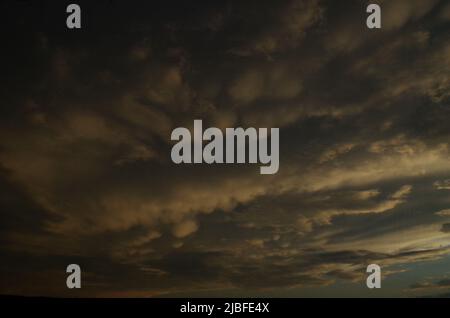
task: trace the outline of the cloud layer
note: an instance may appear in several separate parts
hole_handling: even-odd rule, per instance
[[[181,2],[172,8],[161,3],[143,4],[139,10],[118,2],[110,5],[103,14],[86,17],[86,27],[78,34],[44,23],[25,10],[26,23],[11,19],[4,66],[9,78],[3,85],[0,133],[1,210],[2,272],[7,278],[1,284],[1,293],[35,295],[70,295],[65,289],[64,266],[78,262],[86,272],[83,296],[142,296],[187,294],[194,295],[209,290],[249,295],[276,290],[295,296],[299,289],[313,287],[326,289],[342,282],[365,284],[365,267],[372,262],[381,265],[387,278],[409,270],[412,264],[446,259],[449,251],[450,167],[449,155],[450,75],[449,6],[443,1],[379,1],[383,9],[383,29],[375,31],[365,28],[365,6],[359,1],[292,1],[263,2],[256,1],[188,4]],[[275,176],[261,176],[253,165],[174,165],[170,159],[170,131],[179,126],[191,127],[194,119],[203,119],[205,127],[280,127],[280,171]],[[432,287],[432,283],[417,285],[421,277],[411,284],[415,289]],[[91,12],[98,12],[100,5],[91,5]],[[399,287],[396,295],[408,293]]]

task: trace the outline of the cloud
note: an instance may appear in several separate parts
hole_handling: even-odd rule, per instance
[[[176,224],[173,230],[173,232],[174,236],[178,238],[182,238],[187,236],[197,231],[198,227],[197,223],[191,220]]]
[[[434,7],[439,1],[435,0],[425,2],[418,0],[409,1],[403,0],[395,0],[393,1],[380,1],[380,4],[383,8],[383,27],[389,30],[401,28],[407,23],[421,18],[433,9]]]
[[[181,6],[132,11],[133,23],[124,23],[113,38],[88,31],[77,45],[44,30],[38,33],[22,27],[7,49],[4,68],[9,80],[4,83],[0,124],[0,179],[2,219],[0,223],[1,254],[8,280],[0,292],[45,295],[66,295],[58,284],[58,274],[46,284],[42,283],[75,259],[88,269],[84,296],[127,295],[142,296],[192,294],[214,290],[221,294],[230,291],[247,295],[276,290],[284,296],[311,286],[344,294],[340,282],[363,283],[368,262],[382,265],[385,275],[397,275],[415,262],[433,262],[448,256],[448,217],[449,143],[448,109],[450,56],[445,21],[446,6],[440,1],[382,1],[383,29],[376,33],[365,28],[360,2],[299,1],[211,3],[188,12]],[[177,126],[189,127],[200,117],[208,127],[280,127],[280,173],[262,177],[253,165],[174,165],[170,159],[170,132]]]
[[[321,21],[324,10],[319,1],[313,0],[302,1],[300,0],[295,0],[291,1],[286,1],[286,5],[281,8],[279,14],[272,19],[275,21],[261,21],[262,31],[253,38],[250,43],[237,48],[233,48],[231,52],[239,56],[243,56],[264,55],[269,56],[272,54],[292,49],[298,48],[309,29]]]
[[[446,224],[442,224],[442,226],[441,231],[445,233],[449,233],[450,231],[450,223],[444,223]]]
[[[382,213],[391,210],[401,203],[403,203],[407,196],[411,191],[412,187],[408,185],[403,186],[395,192],[385,201],[373,204],[370,199],[379,195],[377,191],[365,191],[354,194],[354,199],[351,204],[351,207],[318,211],[314,216],[314,221],[323,224],[330,224],[332,218],[339,215],[356,215],[368,213]],[[366,207],[358,207],[358,199],[361,202],[367,200]]]
[[[444,180],[442,181],[437,181],[433,184],[436,189],[441,190],[450,190],[450,180]]]
[[[239,77],[234,81],[229,89],[229,96],[235,101],[240,104],[248,104],[264,98],[279,100],[291,99],[295,97],[301,92],[302,88],[301,78],[293,74],[292,70],[282,66],[275,67],[271,67],[264,71],[258,70],[247,70]]]
[[[450,209],[443,209],[445,210],[441,210],[435,213],[437,215],[445,217],[446,216],[450,216]]]
[[[441,280],[430,282],[424,282],[412,284],[410,287],[410,289],[414,290],[433,289],[447,288],[450,287],[450,279],[441,279]]]

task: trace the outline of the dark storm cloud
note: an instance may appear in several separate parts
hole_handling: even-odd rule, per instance
[[[11,277],[20,277],[21,284],[3,283],[1,290],[8,293],[58,295],[65,293],[55,277],[47,290],[44,283],[27,289],[27,281],[43,282],[67,263],[79,261],[88,272],[86,295],[141,296],[213,289],[252,289],[316,285],[325,287],[341,279],[362,283],[366,264],[377,261],[390,275],[398,271],[394,266],[438,259],[448,254],[449,181],[449,135],[450,57],[448,5],[443,1],[383,1],[383,30],[369,30],[364,26],[365,2],[356,1],[271,1],[178,2],[126,5],[121,2],[82,4],[85,27],[77,33],[64,29],[64,3],[42,9],[46,20],[20,5],[7,8],[22,11],[22,20],[10,13],[5,57],[1,62],[9,80],[2,84],[0,151],[2,202],[2,250],[11,267],[22,262],[44,266],[30,269],[18,266]],[[200,117],[208,127],[280,127],[281,166],[278,175],[261,177],[252,166],[176,166],[170,162],[170,132],[179,125],[190,127]]]
[[[24,231],[40,232],[43,231],[43,219],[51,219],[51,215],[48,214],[47,211],[31,200],[28,194],[16,184],[10,180],[10,177],[6,171],[2,170],[0,173],[0,190],[2,194],[0,198],[2,210],[0,226],[2,235],[3,234],[9,231],[15,231],[19,230]]]
[[[426,293],[425,297],[443,297],[447,298],[449,294],[444,292],[450,288],[450,279],[446,278],[442,278],[438,280],[425,281],[412,284],[409,288],[410,292],[415,292]]]
[[[442,226],[441,231],[445,233],[446,233],[450,232],[450,223],[444,223],[446,224],[442,224]]]

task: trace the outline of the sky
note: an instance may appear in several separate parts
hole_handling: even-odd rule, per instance
[[[366,0],[217,1],[80,1],[83,28],[70,30],[65,26],[67,1],[7,1],[1,2],[2,34],[0,129],[0,294],[63,297],[250,297],[412,297],[450,295],[450,2],[442,0],[378,0],[382,13],[382,29],[367,29]],[[280,129],[280,166],[277,174],[261,175],[255,164],[174,164],[171,159],[171,131],[177,127],[192,127],[194,119],[203,119],[203,127],[275,127]],[[79,264],[82,271],[82,289],[66,289],[66,265]],[[366,288],[366,266],[375,263],[382,268],[382,288]]]

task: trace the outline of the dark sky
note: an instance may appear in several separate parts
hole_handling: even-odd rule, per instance
[[[122,296],[127,297],[172,296],[415,296],[448,294],[450,287],[450,124],[450,3],[442,0],[382,0],[382,29],[370,30],[365,26],[367,1],[296,0],[288,1],[99,1],[78,1],[82,10],[82,30],[70,30],[65,27],[67,1],[2,1],[2,18],[0,138],[0,294],[55,296]],[[170,159],[172,129],[192,126],[194,119],[202,119],[205,127],[280,127],[280,171],[274,175],[261,175],[255,165],[175,165]],[[373,262],[382,266],[383,287],[374,293],[365,287],[366,267]],[[74,262],[82,267],[82,290],[67,290],[65,267]]]

